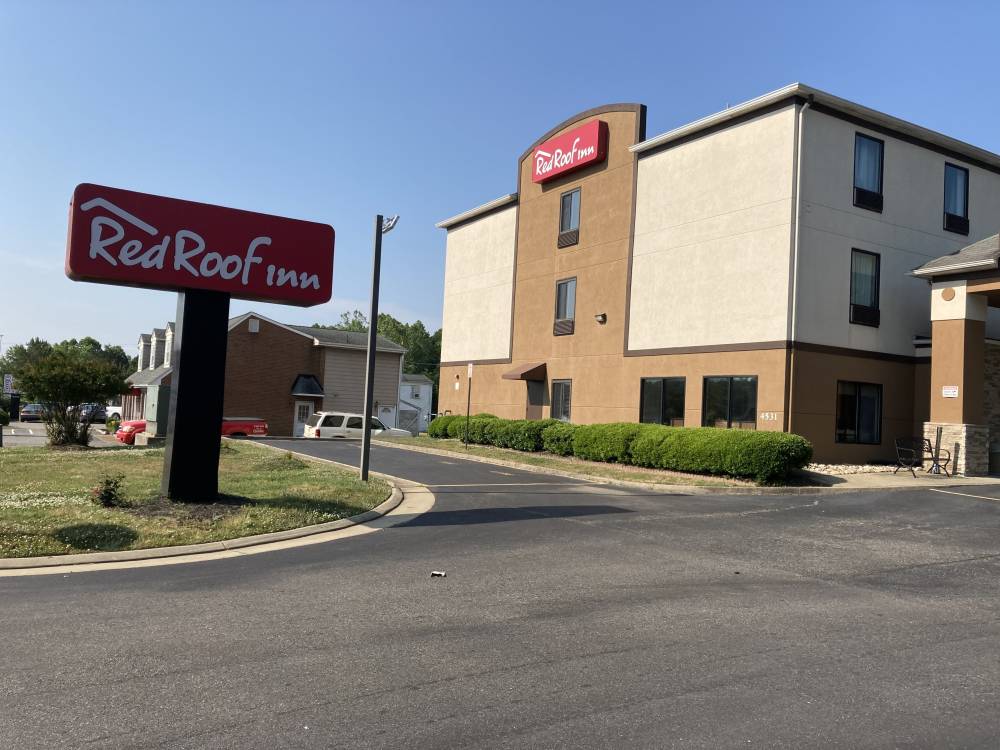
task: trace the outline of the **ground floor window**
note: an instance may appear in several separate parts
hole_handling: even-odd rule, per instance
[[[745,429],[756,429],[757,376],[716,376],[704,378],[703,408],[702,425],[710,427]]]
[[[684,426],[685,377],[662,377],[660,378],[643,378],[641,382],[640,403],[640,422],[662,424],[672,426]]]
[[[552,385],[551,408],[551,418],[558,419],[564,421],[570,421],[571,413],[571,400],[572,380],[553,380]]]
[[[881,444],[882,398],[882,385],[856,382],[838,381],[837,390],[836,443]]]

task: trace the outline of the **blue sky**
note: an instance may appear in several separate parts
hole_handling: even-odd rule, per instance
[[[70,282],[62,273],[68,200],[76,183],[89,182],[331,223],[337,230],[333,302],[309,309],[233,301],[233,315],[252,309],[287,323],[333,322],[342,310],[367,307],[373,215],[401,213],[400,223],[384,244],[382,308],[407,321],[419,318],[433,328],[440,324],[445,236],[435,222],[515,189],[515,159],[537,136],[573,113],[611,101],[647,103],[650,136],[798,80],[1000,153],[1000,67],[997,62],[1000,5],[982,3],[693,3],[531,2],[527,3],[143,2],[0,2],[0,328],[4,347],[38,336],[52,340],[89,335],[132,348],[139,333],[174,318],[176,296],[169,293]]]

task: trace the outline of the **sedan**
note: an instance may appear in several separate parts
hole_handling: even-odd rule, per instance
[[[46,411],[43,405],[38,403],[29,403],[20,408],[20,415],[19,420],[22,422],[43,421]]]

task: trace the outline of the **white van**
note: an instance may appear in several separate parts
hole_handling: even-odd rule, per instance
[[[359,414],[352,414],[333,412],[316,412],[307,420],[304,430],[304,438],[349,438],[360,439],[362,435],[363,416]],[[405,430],[387,427],[376,417],[370,417],[371,436],[394,437],[411,437],[411,433]]]

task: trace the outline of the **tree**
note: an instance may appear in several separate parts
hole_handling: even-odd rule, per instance
[[[29,398],[33,398],[33,394],[27,392],[21,381],[22,374],[29,365],[39,361],[51,353],[53,347],[48,342],[38,338],[32,338],[25,344],[13,345],[7,348],[0,360],[0,376],[7,374],[13,375],[16,388],[22,391]]]
[[[104,403],[128,389],[119,367],[105,357],[79,346],[64,346],[54,349],[48,355],[30,363],[22,370],[19,382],[23,389],[44,405],[47,434],[51,445],[89,445],[89,414],[81,414],[80,405],[86,403]]]
[[[28,366],[40,361],[55,351],[76,352],[86,356],[92,356],[110,364],[125,378],[137,369],[137,358],[130,358],[120,345],[103,345],[91,336],[81,339],[68,339],[53,345],[39,338],[32,338],[26,345],[14,345],[8,348],[0,359],[0,375],[9,373],[14,376],[15,386],[29,401],[43,401],[39,394],[30,391],[24,384],[22,375]]]

